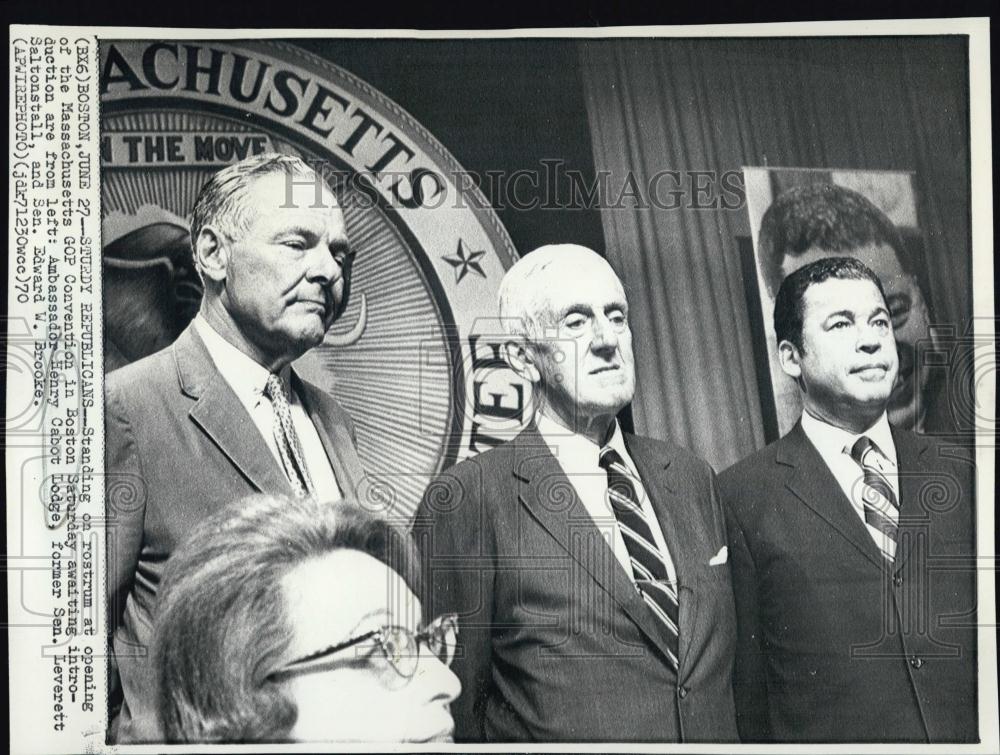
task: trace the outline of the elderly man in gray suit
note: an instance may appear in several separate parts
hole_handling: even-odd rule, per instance
[[[510,334],[505,356],[514,370],[532,383],[539,409],[531,424],[512,441],[455,466],[432,482],[414,520],[414,533],[424,552],[428,593],[424,610],[460,614],[459,646],[454,668],[465,690],[453,706],[458,741],[598,741],[663,742],[732,741],[737,738],[731,680],[735,643],[735,618],[723,519],[713,473],[706,463],[678,446],[624,433],[615,418],[634,396],[634,368],[627,300],[621,283],[604,258],[581,246],[547,246],[528,254],[508,271],[500,287],[500,313]]]
[[[172,346],[109,374],[106,384],[106,439],[110,625],[123,702],[112,727],[112,740],[157,741],[150,670],[146,661],[159,583],[167,560],[192,527],[214,511],[250,493],[265,492],[334,501],[353,494],[363,475],[349,418],[332,398],[297,375],[290,363],[323,341],[326,331],[345,306],[352,256],[342,211],[323,180],[298,158],[272,154],[253,157],[219,171],[201,190],[194,206],[191,235],[195,262],[206,288],[199,314]]]

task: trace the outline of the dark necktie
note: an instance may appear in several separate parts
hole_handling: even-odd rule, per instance
[[[664,626],[668,637],[669,657],[676,671],[678,665],[678,623],[679,607],[676,586],[670,580],[664,556],[656,545],[650,524],[644,514],[634,486],[631,480],[632,476],[618,452],[608,446],[600,451],[599,464],[607,472],[609,501],[614,512],[630,558],[634,581],[643,599]]]
[[[283,469],[296,496],[302,498],[312,494],[312,485],[291,416],[291,410],[284,381],[277,375],[271,374],[268,378],[264,393],[271,402],[274,416],[273,431]]]
[[[885,474],[889,464],[888,460],[874,442],[866,436],[860,436],[851,449],[851,456],[863,469],[862,500],[866,524],[870,533],[883,555],[889,563],[893,563],[898,536],[898,503],[894,492]]]

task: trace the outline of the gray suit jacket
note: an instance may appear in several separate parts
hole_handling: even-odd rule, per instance
[[[728,564],[708,565],[725,544],[724,523],[711,468],[688,452],[670,444],[628,435],[624,439],[653,504],[679,576],[679,674],[667,663],[665,631],[640,596],[539,433],[531,426],[512,441],[451,468],[430,484],[414,522],[413,533],[425,557],[425,617],[451,611],[460,613],[459,649],[454,666],[464,690],[452,707],[458,740],[639,741],[732,741],[737,738],[731,680],[735,638],[734,607]]]
[[[172,346],[109,374],[106,383],[106,513],[108,520],[109,616],[124,702],[116,730],[121,741],[157,738],[152,706],[153,680],[146,659],[151,637],[157,590],[167,559],[192,528],[212,512],[241,497],[256,492],[293,494],[286,477],[248,413],[218,371],[192,325],[187,328]],[[349,417],[331,397],[313,385],[295,378],[294,386],[315,425],[344,496],[353,495],[363,476]]]

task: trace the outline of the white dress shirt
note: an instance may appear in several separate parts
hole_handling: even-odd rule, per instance
[[[600,446],[583,436],[572,432],[540,412],[535,419],[538,430],[570,481],[578,497],[611,548],[617,560],[634,583],[634,575],[626,544],[617,524],[617,519],[608,500],[608,473],[599,464]],[[621,456],[631,473],[631,481],[658,548],[664,559],[670,581],[676,584],[676,572],[658,520],[634,464],[625,446],[622,433],[617,421],[608,445]]]
[[[220,374],[246,409],[281,469],[284,469],[273,427],[274,415],[271,401],[264,393],[269,374],[268,370],[227,341],[199,314],[194,321],[195,327]],[[291,417],[316,496],[322,502],[342,499],[342,493],[319,435],[295,390],[290,386],[291,366],[285,366],[280,375],[289,388]]]
[[[900,499],[896,451],[886,413],[865,433],[855,434],[834,426],[807,413],[803,412],[801,420],[803,430],[830,470],[860,519],[865,524],[865,514],[862,500],[864,472],[861,466],[851,457],[851,448],[863,434],[873,441],[888,460],[888,467],[883,471],[899,503]]]

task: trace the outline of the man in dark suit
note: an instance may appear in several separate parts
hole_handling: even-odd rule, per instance
[[[734,685],[741,736],[747,740],[831,742],[977,742],[975,601],[972,466],[934,440],[889,426],[886,411],[899,367],[891,319],[879,277],[855,258],[831,257],[808,264],[785,278],[776,297],[774,319],[781,366],[800,386],[805,411],[790,434],[735,465],[720,476],[730,542],[739,631]]]
[[[157,590],[167,559],[194,525],[214,511],[251,492],[275,493],[333,501],[353,494],[363,474],[349,418],[331,397],[297,376],[290,363],[318,344],[346,302],[351,255],[342,212],[326,184],[298,158],[272,154],[254,157],[220,171],[202,189],[193,208],[192,235],[193,257],[206,288],[198,316],[170,347],[109,374],[106,384],[106,437],[110,623],[124,704],[112,729],[119,741],[157,740],[147,653],[155,612]]]
[[[615,417],[632,399],[634,388],[632,343],[624,287],[605,260],[586,248],[562,244],[530,252],[507,272],[500,289],[500,313],[509,334],[505,358],[532,385],[538,410],[530,426],[510,442],[455,466],[432,482],[414,520],[414,533],[424,554],[427,584],[426,611],[460,614],[459,646],[454,668],[465,689],[452,708],[459,741],[735,741],[736,735],[731,680],[735,636],[734,611],[722,514],[710,466],[674,444],[624,434]]]

